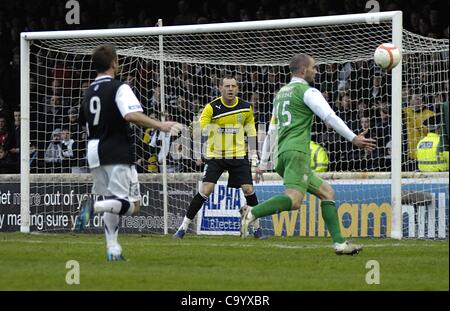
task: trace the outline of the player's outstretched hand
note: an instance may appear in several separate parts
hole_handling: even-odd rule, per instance
[[[368,129],[367,129],[355,137],[352,142],[354,145],[360,148],[370,152],[374,150],[376,147],[376,142],[374,139],[368,138],[365,137],[368,131]]]
[[[172,121],[165,121],[167,122],[162,122],[160,130],[164,132],[171,132],[169,133],[173,136],[177,136],[181,130],[182,129],[182,125],[179,123]]]

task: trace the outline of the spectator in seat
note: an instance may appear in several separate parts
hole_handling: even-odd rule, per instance
[[[356,161],[352,161],[355,170],[365,170],[374,168],[377,164],[376,165],[377,157],[377,150],[378,146],[371,152],[363,150],[355,150],[353,154],[353,159]],[[372,127],[370,118],[367,113],[362,117],[360,118],[359,123],[359,133],[367,131],[366,137],[376,139],[375,132]]]
[[[341,139],[332,129],[329,133],[330,135],[327,150],[335,152],[336,168],[334,168],[338,171],[347,171],[352,169],[351,163],[353,148],[351,143],[346,140]],[[349,94],[343,92],[336,102],[337,109],[336,114],[338,116],[345,122],[348,127],[354,131],[357,129],[357,124],[356,109],[352,109],[352,102]]]
[[[390,140],[385,146],[385,150],[384,154],[385,155],[380,157],[380,162],[379,166],[381,171],[391,171],[391,164],[392,146],[392,141]]]
[[[18,162],[14,160],[14,158],[10,156],[10,154],[6,149],[4,146],[0,145],[0,174],[12,174],[19,173],[19,167]]]
[[[173,136],[169,133],[158,131],[155,135],[151,137],[150,147],[156,148],[160,151],[157,156],[158,164],[162,166],[163,159],[166,155],[167,171],[168,173],[181,172],[182,170],[180,149],[176,149],[172,146],[172,142],[178,138],[178,136]],[[173,121],[170,115],[166,113],[165,118],[166,121]],[[165,147],[163,150],[163,139],[165,142]],[[178,147],[182,147],[179,144]]]
[[[270,120],[270,118],[268,114],[266,115],[263,99],[261,95],[258,91],[256,91],[252,93],[250,100],[250,102],[253,106],[255,125],[263,124],[267,124]]]
[[[11,133],[8,128],[7,124],[7,120],[5,116],[0,116],[0,144],[8,150],[12,148],[11,147],[13,144],[13,137]]]
[[[86,92],[90,85],[89,81],[83,81],[81,85],[81,92],[80,97],[83,98],[85,96]]]
[[[149,101],[149,109],[154,110],[158,110],[161,108],[160,101],[160,86],[158,85],[153,89],[152,94],[152,95]]]
[[[336,102],[337,110],[338,110],[336,113],[347,125],[350,129],[355,130],[356,128],[357,112],[353,107],[352,100],[349,94],[348,93],[344,93],[338,98],[340,99]]]
[[[38,171],[38,153],[35,144],[30,144],[30,160],[29,164],[30,168],[30,173],[37,173]]]
[[[349,80],[352,70],[353,70],[352,65],[349,61],[339,67],[338,74],[338,81],[339,79],[338,86],[338,90],[345,90],[349,89],[350,85]]]
[[[140,101],[142,102],[144,99],[144,97],[142,93],[139,88],[139,84],[137,82],[136,77],[135,77],[132,75],[126,75],[125,80],[124,82],[130,86],[133,91],[133,92],[139,100]]]
[[[357,115],[357,119],[360,119],[369,114],[369,110],[366,101],[363,99],[359,99],[359,100],[357,103],[357,109],[356,113]]]
[[[158,152],[156,145],[156,141],[158,130],[148,128],[145,131],[143,139],[144,144],[148,145],[148,147],[143,147],[145,148],[144,153],[144,160],[143,162],[144,172],[155,173],[159,173],[158,158],[157,154]]]
[[[20,127],[20,111],[15,110],[17,111],[14,111],[14,128],[12,132],[13,139],[12,143],[11,148],[9,151],[10,155],[15,158],[16,161],[19,161],[20,153],[20,134],[21,136]]]
[[[72,148],[73,155],[71,161],[70,161],[72,173],[86,173],[88,172],[86,160],[86,136],[83,128],[78,123],[78,107],[73,107],[68,110],[69,125],[67,129],[71,136],[70,136],[73,141]]]
[[[382,77],[380,73],[375,73],[375,75],[372,80],[372,84],[370,96],[371,98],[371,102],[376,103],[376,99],[380,98],[383,96],[382,87]]]
[[[379,111],[380,117],[376,121],[376,129],[377,145],[378,155],[380,158],[387,155],[387,151],[386,146],[391,139],[391,120],[389,110],[388,108],[380,108]]]
[[[215,74],[211,76],[211,82],[209,88],[209,90],[207,96],[208,97],[207,101],[209,102],[210,101],[214,98],[220,96],[220,91],[218,85],[219,85],[219,81],[220,79]],[[255,88],[255,84],[253,80],[252,80],[249,83],[252,85],[247,88],[252,90]],[[252,74],[251,73],[251,78],[253,79],[254,75]]]
[[[71,134],[69,129],[68,128],[64,128],[61,133],[61,144],[62,154],[64,158],[64,159],[68,159],[70,160],[74,158],[74,154],[73,149],[74,141],[71,137]]]
[[[53,79],[52,82],[51,86],[52,94],[55,96],[61,97],[63,94],[63,89],[61,80],[57,79]]]
[[[403,87],[405,88],[402,88],[402,107],[407,107],[409,103],[410,97],[409,95],[410,91],[407,87]]]
[[[64,104],[61,97],[53,95],[49,100],[45,106],[44,116],[46,131],[48,133],[55,128],[61,128],[63,124],[67,123],[68,108]]]
[[[62,163],[63,157],[61,143],[61,129],[58,128],[53,131],[51,136],[51,140],[45,152],[44,156],[44,160],[46,164],[47,168],[55,168],[59,166],[60,169]],[[49,172],[54,172],[53,170],[49,170]]]

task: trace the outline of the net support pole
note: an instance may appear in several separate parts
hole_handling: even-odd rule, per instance
[[[165,151],[167,147],[165,138],[162,141],[163,158],[162,161],[162,172],[163,194],[163,216],[164,234],[167,235],[168,233],[168,195],[167,172],[167,168],[166,155]],[[165,83],[164,64],[163,35],[159,35],[159,72],[160,94],[161,120],[163,123],[165,120]],[[162,19],[159,19],[157,24],[159,28],[163,26]]]
[[[21,47],[20,69],[21,85],[20,99],[21,107],[21,120],[20,165],[20,189],[21,195],[20,200],[21,204],[20,211],[21,215],[20,232],[25,233],[30,233],[30,162],[30,148],[29,144],[30,140],[30,64],[30,42],[21,34],[20,48]]]
[[[392,213],[391,234],[391,238],[396,239],[402,239],[402,216],[401,193],[401,187],[402,143],[402,62],[400,59],[400,63],[392,70],[392,101],[391,105],[392,109],[392,131],[391,135],[392,139],[391,174],[391,203]],[[402,20],[402,12],[398,12],[393,16],[392,23],[392,43],[396,45],[402,53],[402,35],[403,31]]]

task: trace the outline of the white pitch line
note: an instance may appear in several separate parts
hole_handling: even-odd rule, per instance
[[[23,243],[36,244],[69,244],[67,245],[74,244],[96,244],[94,245],[102,244],[106,244],[103,242],[81,241],[52,241],[32,240],[22,240],[12,239],[8,239],[6,240],[0,240],[0,243],[5,242]]]
[[[278,243],[272,244],[253,244],[236,242],[232,243],[193,243],[181,241],[178,243],[167,243],[163,244],[159,243],[153,243],[150,241],[144,241],[140,240],[137,242],[143,242],[142,244],[151,246],[153,245],[169,247],[184,247],[182,246],[190,247],[195,246],[218,247],[227,247],[250,248],[254,247],[267,248],[296,249],[327,249],[332,248],[332,245],[314,244],[295,245],[289,244],[282,244]],[[75,244],[104,245],[104,241],[73,241],[65,240],[55,241],[33,240],[7,239],[5,240],[0,240],[0,243],[9,242],[13,243],[46,244],[64,244],[71,245]],[[373,248],[405,247],[432,247],[438,244],[405,244],[400,243],[384,244],[379,243],[377,244],[365,244],[362,242],[363,246],[368,249]]]
[[[276,248],[291,249],[313,249],[328,248],[332,248],[332,245],[327,245],[329,246],[323,245],[292,245],[278,244],[274,244],[271,246]],[[365,245],[363,244],[364,247],[371,248],[393,247],[406,246],[419,246],[417,245],[394,244],[369,244]]]

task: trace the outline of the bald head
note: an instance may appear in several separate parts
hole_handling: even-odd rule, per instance
[[[314,82],[314,78],[316,74],[315,61],[312,57],[306,54],[302,53],[294,55],[290,61],[289,66],[290,71],[293,76],[302,78],[308,82],[308,83],[313,84]]]
[[[306,54],[301,53],[303,54],[297,54],[292,57],[289,64],[290,73],[294,75],[300,73],[301,70],[304,69],[309,66],[309,65],[313,60],[313,58]]]

